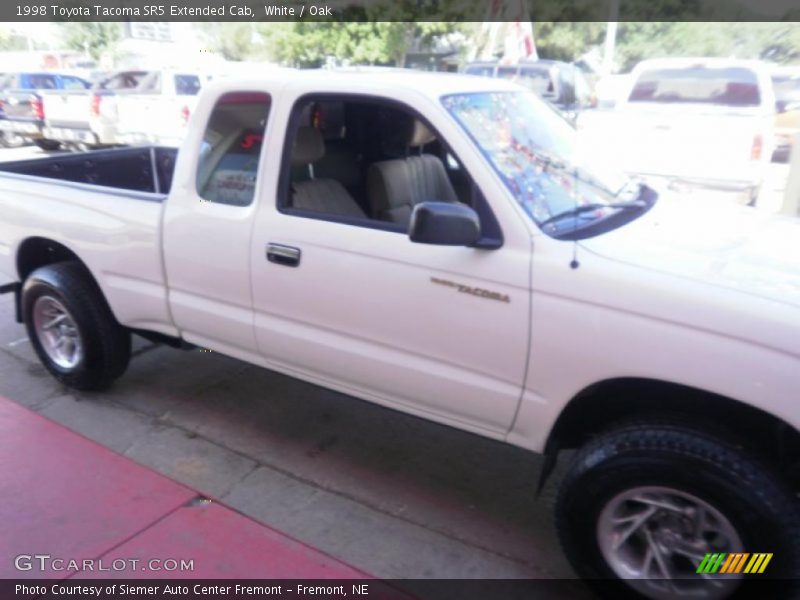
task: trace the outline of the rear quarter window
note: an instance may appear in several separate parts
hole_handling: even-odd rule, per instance
[[[261,92],[233,92],[220,97],[211,113],[201,145],[196,184],[199,195],[204,201],[235,206],[249,206],[253,201],[259,168],[259,160],[271,102],[269,95]]]
[[[26,77],[25,87],[29,89],[57,89],[57,84],[56,79],[53,75],[39,74],[33,74]]]
[[[68,90],[80,90],[87,89],[89,86],[87,82],[76,77],[65,76],[67,77],[62,77],[62,85],[63,89]]]

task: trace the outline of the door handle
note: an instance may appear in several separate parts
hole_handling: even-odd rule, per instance
[[[301,256],[301,250],[298,248],[281,244],[269,243],[267,246],[267,250],[266,254],[268,261],[276,264],[285,266],[296,267],[299,265]]]

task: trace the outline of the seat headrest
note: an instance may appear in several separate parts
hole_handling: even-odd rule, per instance
[[[322,135],[320,131],[313,127],[307,126],[302,126],[297,131],[292,151],[291,161],[294,166],[305,165],[311,164],[321,159],[325,153],[325,147]]]
[[[426,145],[434,141],[436,137],[428,128],[427,126],[417,119],[413,119],[413,124],[411,128],[409,139],[407,145],[412,148]]]

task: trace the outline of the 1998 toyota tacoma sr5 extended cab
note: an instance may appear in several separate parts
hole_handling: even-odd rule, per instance
[[[3,164],[0,180],[0,264],[39,358],[57,379],[80,390],[102,389],[123,374],[130,358],[131,332],[179,345],[196,345],[396,409],[543,453],[547,477],[560,449],[578,449],[560,488],[556,520],[565,550],[579,575],[658,599],[682,591],[711,599],[746,590],[756,579],[747,573],[697,574],[706,554],[772,553],[763,577],[800,577],[800,267],[798,260],[799,223],[742,207],[692,203],[616,174],[608,160],[583,153],[574,129],[529,91],[496,79],[363,69],[338,72],[308,72],[210,84],[202,93],[181,149],[137,147]]]

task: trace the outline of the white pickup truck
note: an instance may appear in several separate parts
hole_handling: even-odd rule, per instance
[[[671,58],[642,61],[633,69],[612,110],[585,111],[578,118],[577,127],[586,144],[602,150],[613,140],[615,157],[624,171],[656,186],[662,185],[687,195],[692,193],[706,199],[713,197],[736,199],[742,203],[755,204],[775,146],[773,127],[775,111],[775,98],[769,70],[764,63],[749,60],[695,58]]]
[[[198,73],[169,69],[160,69],[151,71],[129,70],[116,72],[100,82],[90,90],[70,91],[54,91],[43,93],[45,126],[43,132],[44,138],[71,148],[85,149],[122,144],[153,144],[177,146],[183,137],[190,112],[195,106],[197,94],[207,77]]]
[[[112,73],[95,84],[91,89],[83,90],[48,91],[41,93],[45,124],[42,134],[44,138],[65,147],[80,149],[88,149],[117,144],[116,131],[117,112],[116,108],[117,96],[132,92],[150,72],[141,70],[125,70]]]
[[[196,104],[198,94],[209,77],[199,73],[169,69],[153,70],[143,77],[137,88],[130,93],[123,94],[116,96],[115,119],[116,142],[124,144],[153,144],[177,146],[182,142],[189,117]]]
[[[68,386],[89,391],[106,387],[123,374],[129,361],[132,332],[179,346],[199,346],[376,403],[545,454],[544,482],[562,449],[577,448],[557,499],[557,523],[565,551],[580,576],[657,599],[684,592],[717,599],[755,582],[749,573],[711,573],[706,554],[771,553],[762,577],[800,577],[800,262],[800,223],[732,205],[706,206],[658,195],[649,187],[615,174],[582,152],[574,129],[531,93],[509,82],[465,76],[368,70],[308,72],[212,83],[202,92],[180,151],[142,147],[3,164],[0,168],[0,264],[37,354],[51,374]]]

